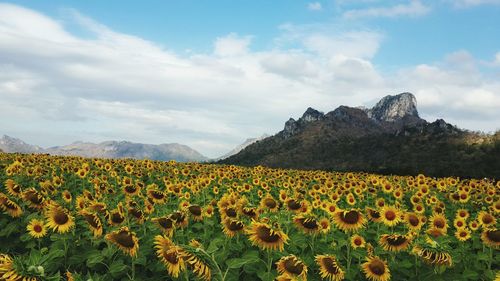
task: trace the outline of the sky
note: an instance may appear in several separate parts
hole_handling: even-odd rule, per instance
[[[500,0],[406,0],[244,1],[159,1],[95,1],[22,1],[0,2],[0,133],[20,138],[28,143],[48,147],[82,141],[124,140],[155,144],[176,142],[188,145],[209,157],[219,157],[248,138],[278,133],[290,117],[299,118],[308,106],[327,113],[342,105],[371,107],[383,96],[411,91],[416,97],[420,116],[431,122],[439,118],[465,129],[492,132],[500,128]]]

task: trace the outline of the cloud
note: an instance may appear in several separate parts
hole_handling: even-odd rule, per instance
[[[463,50],[450,54],[435,62],[424,63],[399,70],[395,73],[383,73],[372,61],[383,41],[384,34],[379,31],[360,29],[349,29],[329,24],[298,25],[288,24],[278,27],[279,34],[268,49],[257,51],[251,50],[252,35],[229,34],[214,39],[214,52],[181,54],[142,38],[118,32],[75,11],[70,11],[68,20],[62,21],[16,5],[0,4],[0,127],[4,133],[20,137],[34,144],[48,146],[66,144],[76,140],[99,141],[113,139],[149,143],[179,142],[190,146],[211,157],[220,156],[249,137],[278,132],[289,117],[299,117],[308,106],[327,112],[342,104],[355,106],[378,100],[381,96],[406,91],[414,92],[421,106],[420,111],[424,117],[439,117],[465,128],[489,130],[497,129],[500,122],[500,114],[497,109],[500,92],[499,82],[482,72],[481,65],[473,55]],[[78,36],[68,31],[64,24],[69,22],[85,31],[86,37]]]
[[[406,4],[399,4],[394,6],[388,7],[375,7],[356,9],[346,11],[343,13],[343,17],[348,19],[371,18],[385,17],[390,18],[400,17],[404,16],[413,17],[417,17],[422,16],[427,14],[431,11],[430,7],[417,0],[412,0]]]
[[[459,8],[465,8],[478,6],[483,5],[500,5],[500,0],[453,0],[449,1],[445,1],[453,5],[454,7]]]
[[[319,2],[309,2],[307,6],[308,10],[315,11],[321,11],[322,9],[322,4]]]
[[[242,36],[244,37],[239,36],[235,33],[232,33],[226,36],[217,38],[215,42],[214,53],[219,56],[236,56],[246,54],[248,51],[248,46],[250,45],[252,37],[250,36]]]

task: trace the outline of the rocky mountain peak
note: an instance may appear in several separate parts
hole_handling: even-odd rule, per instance
[[[307,109],[299,120],[303,122],[310,122],[317,121],[323,119],[324,115],[323,113],[317,110],[310,107],[307,108]]]
[[[373,119],[379,121],[384,121],[391,122],[396,121],[408,116],[419,118],[416,99],[414,95],[406,92],[394,96],[390,95],[383,98],[372,108],[367,111],[368,116]]]

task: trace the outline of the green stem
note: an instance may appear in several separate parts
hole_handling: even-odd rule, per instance
[[[135,260],[132,256],[131,261],[131,266],[132,274],[131,278],[132,276],[131,280],[135,280]]]
[[[350,248],[351,248],[350,245],[347,245],[347,274],[349,274],[350,270],[351,263]]]
[[[270,250],[265,251],[267,252],[267,268],[268,276],[270,276],[272,266],[272,262]]]

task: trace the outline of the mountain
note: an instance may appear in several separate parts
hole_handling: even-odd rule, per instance
[[[124,141],[108,141],[99,143],[81,142],[76,142],[69,145],[53,147],[45,149],[27,144],[20,140],[6,136],[0,139],[0,149],[6,152],[35,153],[48,153],[54,155],[79,156],[85,157],[108,158],[128,158],[141,159],[164,160],[162,161],[174,160],[182,162],[195,162],[208,160],[209,159],[188,146],[175,143],[158,145],[135,143]]]
[[[19,139],[15,138],[5,135],[4,134],[0,140],[0,148],[3,152],[10,153],[14,152],[25,153],[43,153],[43,148],[25,143],[25,142]]]
[[[242,150],[248,146],[256,142],[266,138],[270,136],[266,134],[263,134],[263,135],[257,138],[250,138],[246,139],[243,143],[237,146],[227,153],[215,159],[216,160],[220,160],[225,159],[240,152]]]
[[[311,169],[345,171],[362,171],[389,174],[415,174],[422,173],[433,176],[498,177],[500,173],[500,131],[492,135],[488,135],[462,130],[440,119],[430,123],[418,116],[416,99],[410,92],[397,95],[384,97],[371,109],[342,106],[325,114],[309,107],[298,120],[291,118],[286,122],[283,130],[272,136],[248,146],[238,153],[218,163],[254,166],[258,165],[283,168]]]

